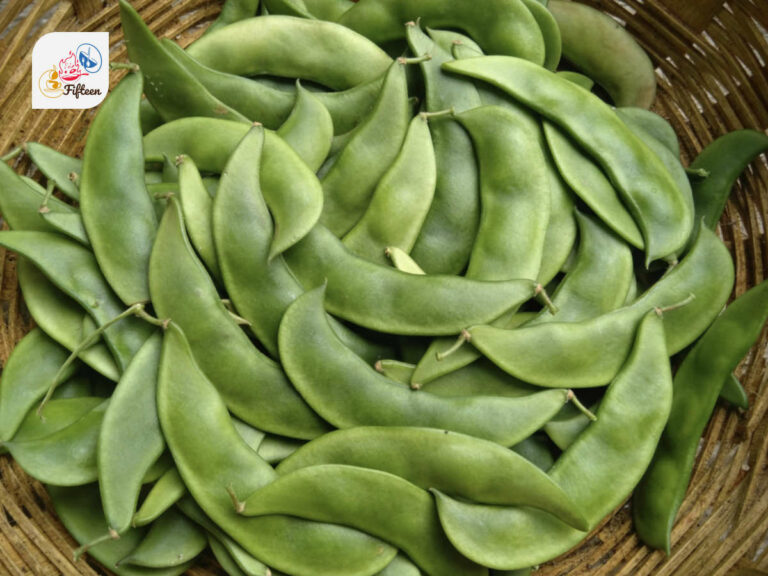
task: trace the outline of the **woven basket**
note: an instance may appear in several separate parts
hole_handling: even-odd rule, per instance
[[[702,442],[693,480],[673,533],[673,555],[668,558],[641,545],[633,531],[627,505],[617,510],[579,549],[542,567],[538,576],[614,575],[661,576],[768,575],[768,390],[766,372],[768,337],[765,333],[736,372],[749,392],[751,407],[746,413],[718,408]],[[682,154],[686,164],[708,143],[726,132],[741,128],[768,128],[768,0],[628,0],[584,0],[620,19],[639,40],[657,65],[660,92],[654,109],[672,122],[681,140]],[[110,31],[111,61],[126,59],[116,2],[104,7],[101,0],[34,0],[0,1],[0,154],[26,141],[39,141],[71,154],[80,155],[94,110],[32,110],[30,106],[31,51],[36,39],[50,31]],[[73,563],[72,552],[76,544],[57,520],[43,486],[27,476],[8,456],[0,456],[0,575],[93,575],[107,573],[87,557]],[[766,277],[768,254],[765,227],[768,216],[768,166],[764,159],[753,164],[738,184],[728,204],[718,232],[732,251],[736,266],[736,296]],[[216,0],[139,0],[133,3],[156,34],[174,39],[185,45],[196,38],[221,9]],[[0,247],[0,300],[3,314],[0,323],[0,361],[4,365],[14,345],[33,326],[18,289],[14,256]],[[222,573],[208,556],[188,573],[200,576]],[[16,160],[16,170],[39,177],[26,158]],[[112,73],[113,86],[120,75]]]

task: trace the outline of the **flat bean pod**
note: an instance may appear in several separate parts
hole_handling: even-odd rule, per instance
[[[660,159],[631,132],[609,107],[596,96],[544,69],[518,58],[499,56],[488,56],[446,63],[444,69],[490,82],[559,125],[599,162],[616,184],[617,188],[643,233],[646,251],[646,265],[659,258],[670,258],[683,249],[693,225],[693,213],[676,187],[675,182]]]
[[[90,129],[84,153],[80,203],[84,224],[98,264],[108,282],[123,302],[129,305],[149,300],[148,273],[149,257],[157,227],[155,211],[144,184],[144,163],[142,151],[142,139],[138,110],[143,86],[141,74],[133,73],[127,76],[111,92],[101,107]]]
[[[434,197],[421,231],[413,247],[412,254],[427,272],[434,274],[458,274],[466,267],[479,222],[479,176],[471,139],[461,125],[449,118],[434,118],[429,124],[434,146],[437,177]],[[452,59],[450,53],[431,40],[416,24],[406,26],[406,35],[411,51],[418,57],[428,54],[432,57],[419,64],[424,80],[427,112],[436,112],[452,108],[457,113],[480,106],[480,99],[477,91],[473,85],[444,73],[440,67],[442,63]]]
[[[139,508],[134,515],[131,521],[132,526],[137,527],[143,526],[152,522],[172,506],[187,493],[186,487],[183,482],[176,468],[172,467],[160,477],[147,494]]]
[[[545,386],[592,387],[610,382],[622,366],[630,350],[636,324],[649,309],[671,306],[691,300],[684,305],[665,313],[665,329],[667,346],[670,354],[675,354],[694,341],[715,318],[727,300],[733,286],[733,265],[729,251],[713,232],[702,228],[695,246],[679,264],[631,305],[593,319],[572,323],[552,322],[536,326],[505,331],[491,326],[477,326],[469,329],[470,341],[503,370],[527,382]]]
[[[42,439],[67,427],[78,421],[103,402],[105,398],[89,396],[80,396],[82,397],[57,398],[50,401],[47,407],[45,419],[41,419],[33,410],[29,411],[13,437],[14,441],[25,441]],[[68,381],[68,384],[77,381],[76,376]]]
[[[558,0],[551,0],[547,6],[556,20],[562,36],[563,56],[604,88],[617,106],[634,106],[648,109],[653,104],[656,92],[656,80],[654,66],[649,57],[635,39],[614,19],[589,5]]]
[[[628,106],[630,107],[618,107],[616,111],[623,121],[630,126],[635,126],[642,129],[662,143],[674,156],[679,158],[680,154],[680,147],[678,139],[674,129],[668,121],[657,113],[642,108]]]
[[[337,90],[344,90],[374,79],[383,74],[392,61],[383,50],[353,30],[335,23],[287,16],[277,15],[247,19],[233,24],[203,37],[189,47],[188,53],[202,64],[221,71],[244,76],[253,76],[262,74],[310,80]],[[294,50],[297,40],[312,46],[312,50]]]
[[[76,212],[43,212],[39,216],[53,227],[56,231],[63,234],[85,246],[90,248],[90,243],[85,230],[81,215]]]
[[[24,296],[26,306],[36,323],[47,335],[69,351],[74,350],[84,340],[83,320],[90,317],[79,304],[60,290],[33,264],[21,256],[17,261],[17,277]],[[110,380],[117,381],[120,373],[114,359],[104,342],[98,342],[81,352],[78,356],[83,362]]]
[[[415,335],[441,335],[454,334],[473,322],[471,318],[484,317],[489,321],[533,296],[534,283],[527,280],[511,280],[503,282],[481,282],[460,277],[413,275],[369,262],[354,256],[326,229],[316,226],[308,236],[285,254],[287,263],[300,282],[307,288],[317,287],[327,281],[327,296],[325,304],[329,313],[369,329],[392,334]]]
[[[100,326],[110,321],[124,311],[124,307],[103,277],[93,253],[75,242],[57,234],[41,232],[22,232],[11,231],[0,233],[0,244],[23,255],[36,265],[50,281],[79,303]],[[112,352],[118,367],[122,372],[154,328],[147,323],[134,317],[128,317],[104,331],[104,339]]]
[[[191,561],[203,551],[207,544],[207,539],[202,529],[175,508],[171,508],[151,525],[146,535],[138,545],[126,556],[119,561],[118,565],[132,565],[153,568],[163,568],[184,565]]]
[[[177,157],[179,166],[179,177],[178,190],[181,208],[188,233],[190,241],[213,278],[219,280],[221,277],[212,230],[212,213],[213,199],[207,190],[193,159],[184,155]]]
[[[446,539],[439,525],[433,501],[428,492],[394,475],[376,470],[344,465],[326,464],[299,469],[279,478],[250,495],[243,503],[242,514],[252,516],[287,514],[316,521],[330,522],[352,527],[374,535],[404,551],[426,574],[486,575],[488,570],[459,555]]]
[[[157,417],[156,400],[156,379],[163,336],[156,332],[145,343],[135,356],[120,379],[107,408],[99,435],[98,450],[98,478],[105,516],[110,527],[120,534],[129,527],[136,508],[143,479],[148,470],[164,451],[165,444]]]
[[[428,212],[434,195],[437,175],[434,150],[429,127],[425,118],[416,116],[411,121],[402,147],[397,157],[376,186],[369,205],[362,217],[344,237],[343,242],[351,251],[372,261],[387,264],[385,248],[397,247],[409,253],[418,236]]]
[[[68,156],[54,149],[37,142],[27,142],[24,147],[25,151],[33,162],[49,181],[53,181],[59,190],[73,200],[79,200],[79,192],[78,183],[82,169],[82,160]]]
[[[150,262],[150,284],[153,304],[159,316],[172,319],[188,334],[190,345],[201,368],[214,383],[227,405],[237,417],[261,429],[303,438],[311,438],[325,430],[326,425],[304,402],[288,381],[279,366],[258,350],[250,341],[224,306],[213,283],[189,244],[178,204],[171,200],[160,227]],[[180,283],[190,288],[180,295],[174,288]]]
[[[523,0],[523,4],[528,8],[535,20],[542,34],[545,46],[545,58],[543,64],[544,67],[550,70],[556,70],[560,62],[562,51],[562,41],[560,29],[558,23],[550,10],[543,4],[537,0]]]
[[[522,57],[540,66],[544,63],[546,50],[543,35],[533,15],[523,2],[516,0],[490,0],[480,12],[473,2],[465,0],[454,2],[449,6],[442,2],[433,0],[384,0],[380,2],[361,2],[344,13],[338,22],[360,33],[378,43],[404,38],[405,32],[402,24],[420,18],[424,26],[435,28],[457,28],[465,31],[480,44],[485,52]]]
[[[710,418],[724,383],[761,334],[768,316],[768,282],[762,282],[739,297],[720,315],[684,359],[675,375],[672,410],[655,455],[634,496],[633,505],[634,525],[641,539],[650,546],[670,552],[672,527],[691,478],[699,441]]]
[[[279,465],[277,472],[283,476],[299,469],[324,464],[340,464],[381,470],[400,477],[424,489],[434,488],[451,495],[480,503],[499,505],[525,505],[546,510],[577,528],[586,528],[586,522],[578,508],[546,474],[517,454],[492,442],[440,429],[409,427],[358,427],[345,430],[335,431],[305,445]]]
[[[662,322],[655,312],[649,312],[641,323],[632,352],[626,364],[607,390],[598,413],[598,418],[561,457],[548,473],[581,508],[587,518],[589,527],[593,528],[625,498],[637,483],[650,462],[669,413],[672,400],[672,381]],[[467,557],[481,559],[492,568],[509,570],[523,568],[549,560],[567,551],[586,537],[587,533],[571,528],[553,516],[534,509],[487,506],[465,503],[436,492],[438,510],[442,526],[452,543]]]
[[[567,390],[552,390],[518,398],[485,397],[443,398],[410,389],[379,374],[342,344],[333,333],[323,311],[324,287],[319,287],[299,297],[286,312],[281,323],[278,338],[282,364],[291,381],[310,405],[329,422],[340,429],[364,425],[379,426],[417,426],[447,429],[492,440],[510,446],[528,436],[550,419],[571,398]]]
[[[314,173],[318,170],[330,151],[334,130],[332,117],[321,101],[310,92],[300,85],[297,80],[296,100],[292,112],[276,132],[291,147]]]
[[[180,473],[191,494],[207,515],[250,554],[281,571],[299,576],[368,576],[380,570],[390,562],[396,551],[381,541],[351,529],[282,516],[254,519],[246,519],[233,513],[228,487],[236,494],[246,496],[273,480],[276,472],[240,438],[232,423],[228,411],[215,389],[196,365],[184,334],[172,323],[165,333],[158,388],[158,411],[163,431]]]

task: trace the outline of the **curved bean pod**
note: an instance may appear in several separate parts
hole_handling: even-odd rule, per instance
[[[437,175],[434,197],[421,231],[413,247],[412,255],[427,272],[434,274],[459,274],[466,266],[478,227],[480,208],[479,175],[471,139],[461,125],[449,118],[434,118],[429,124],[433,142]],[[431,40],[416,24],[406,26],[406,35],[411,51],[417,56],[428,54],[433,57],[419,64],[424,80],[427,112],[434,112],[452,108],[458,113],[481,105],[477,89],[471,84],[444,73],[440,67],[442,63],[452,59],[450,53]]]
[[[419,570],[405,555],[399,553],[386,568],[377,574],[376,576],[421,576],[422,573]]]
[[[490,0],[484,4],[483,10],[478,10],[473,2],[465,0],[456,1],[449,6],[442,2],[434,0],[384,0],[376,2],[359,2],[339,19],[339,23],[360,33],[379,44],[404,37],[403,23],[420,19],[424,25],[433,28],[456,28],[464,31],[482,46],[483,50],[488,53],[516,56],[529,60],[537,65],[542,65],[545,60],[545,45],[543,35],[531,11],[520,0]]]
[[[411,121],[401,149],[397,157],[376,186],[369,205],[362,217],[344,237],[342,242],[354,253],[375,262],[386,264],[388,260],[384,250],[394,247],[410,252],[418,236],[428,212],[435,192],[436,176],[435,155],[427,119],[416,115]]]
[[[165,450],[165,444],[157,417],[156,400],[156,380],[162,341],[162,336],[155,332],[137,353],[122,376],[110,400],[99,435],[98,450],[98,478],[105,516],[110,527],[118,533],[124,532],[130,525],[135,512],[144,475]]]
[[[59,190],[73,200],[79,200],[79,189],[77,183],[82,172],[82,160],[68,156],[54,149],[37,142],[29,142],[24,145],[24,149],[32,161],[48,180],[53,180]]]
[[[138,65],[144,80],[146,97],[164,121],[190,116],[208,116],[246,122],[246,118],[210,94],[198,80],[169,54],[143,21],[136,10],[125,0],[119,2],[121,23],[130,60]]]
[[[733,265],[729,251],[713,232],[703,228],[696,243],[687,256],[663,278],[632,304],[596,318],[575,323],[551,323],[505,331],[491,326],[477,326],[469,329],[470,342],[502,369],[527,382],[544,386],[592,387],[610,382],[622,366],[631,348],[636,324],[648,310],[658,307],[673,306],[694,298],[682,307],[665,312],[666,342],[670,355],[677,353],[696,339],[715,318],[727,300],[733,287]]]
[[[443,398],[409,389],[379,374],[342,344],[333,333],[323,311],[324,286],[300,296],[286,312],[280,326],[278,341],[283,366],[291,381],[310,405],[329,422],[339,428],[348,428],[363,425],[435,427],[460,432],[492,440],[510,446],[528,436],[550,419],[570,398],[567,390],[553,390],[520,398],[480,397],[472,398]]]
[[[46,408],[45,419],[41,419],[34,411],[30,410],[27,414],[13,437],[13,441],[25,441],[42,439],[67,427],[78,421],[103,402],[105,398],[89,396],[63,398],[59,397],[50,401]],[[69,380],[68,385],[78,380],[74,378]]]
[[[615,189],[603,172],[558,128],[549,122],[544,122],[544,133],[553,159],[562,177],[578,197],[613,231],[631,245],[638,248],[644,248],[643,237],[635,222],[619,198]]]
[[[654,103],[656,91],[656,79],[653,63],[637,41],[613,18],[586,4],[556,0],[550,0],[547,7],[557,22],[561,33],[563,55],[580,70],[595,80],[607,91],[617,106],[634,106],[647,109]]]
[[[202,529],[176,509],[171,508],[156,520],[150,527],[147,533],[138,545],[126,556],[118,561],[117,565],[132,565],[153,568],[161,568],[177,566],[185,564],[192,560],[204,550],[207,544],[207,540]]]
[[[335,234],[340,237],[347,233],[362,216],[378,183],[398,155],[407,131],[410,115],[404,63],[394,62],[390,66],[376,104],[369,117],[356,128],[349,141],[340,152],[335,162],[322,179],[323,197],[323,212],[320,221]]]
[[[22,257],[17,260],[17,277],[24,296],[26,306],[36,323],[47,335],[69,351],[73,350],[84,340],[83,319],[91,317],[83,311],[82,307],[54,285],[27,259]],[[79,358],[86,364],[110,380],[117,382],[120,372],[110,352],[103,342],[97,342],[79,354]],[[53,373],[48,382],[54,377]],[[61,363],[67,358],[62,358]]]
[[[488,56],[446,63],[444,69],[490,82],[559,125],[594,157],[616,184],[619,192],[641,230],[645,241],[646,265],[655,259],[672,257],[684,248],[693,225],[693,213],[661,160],[631,132],[610,107],[588,91],[544,69],[518,58],[499,56]],[[642,171],[643,178],[636,177]]]
[[[383,74],[392,61],[383,50],[353,30],[335,23],[287,16],[276,15],[248,19],[231,25],[203,37],[188,48],[188,53],[202,64],[221,71],[242,76],[254,76],[262,74],[310,80],[337,90],[344,90],[374,79]],[[313,50],[295,50],[296,41],[311,45]]]
[[[319,99],[297,82],[296,99],[292,112],[276,132],[291,147],[313,172],[317,171],[327,157],[331,147],[334,132],[333,121],[327,109]]]
[[[206,187],[192,158],[182,155],[177,158],[179,174],[178,190],[181,208],[191,243],[213,278],[219,280],[221,277],[212,230],[212,212],[213,200]]]
[[[83,221],[100,268],[110,285],[123,302],[128,305],[149,300],[149,289],[147,279],[149,256],[155,236],[157,224],[155,211],[144,184],[144,167],[138,109],[143,86],[141,74],[133,73],[125,77],[102,104],[90,130],[84,153],[80,203]]]
[[[68,356],[67,351],[50,338],[40,328],[35,328],[26,335],[14,348],[3,369],[0,384],[0,441],[7,441],[13,438],[30,409],[44,396],[50,383]],[[75,365],[66,376],[74,374]]]
[[[134,515],[131,521],[131,526],[138,527],[146,525],[155,520],[184,496],[187,492],[186,488],[176,468],[172,467],[160,477],[147,494],[141,505]]]
[[[299,576],[367,576],[384,568],[397,552],[381,541],[347,528],[279,516],[249,520],[233,513],[228,487],[237,495],[247,495],[274,480],[275,472],[239,436],[233,425],[227,409],[215,389],[197,366],[183,333],[173,322],[165,333],[158,385],[158,411],[163,431],[180,473],[191,494],[209,518],[253,556],[281,571]]]
[[[680,154],[680,147],[678,139],[674,129],[668,121],[657,113],[642,108],[634,107],[620,107],[615,110],[620,118],[630,127],[635,126],[645,131],[662,143],[675,157],[679,158]]]
[[[0,233],[0,244],[19,253],[33,262],[50,281],[81,305],[99,326],[111,320],[124,311],[123,306],[102,275],[93,253],[75,242],[57,234],[41,232],[22,232],[11,231]],[[151,325],[135,317],[129,317],[110,327],[104,333],[104,338],[114,356],[118,368],[122,371],[153,330]]]
[[[281,463],[277,470],[282,476],[300,469],[323,464],[340,464],[380,470],[400,477],[424,489],[434,488],[457,497],[485,504],[530,506],[546,510],[576,528],[586,529],[586,521],[577,507],[545,473],[519,455],[492,442],[440,429],[407,427],[358,427],[332,432],[305,445]],[[465,474],[468,469],[473,470],[471,475]]]
[[[539,324],[553,322],[577,322],[605,314],[624,305],[630,286],[634,285],[634,264],[630,248],[621,240],[590,217],[577,212],[576,217],[579,224],[579,234],[580,240],[575,262],[551,297],[554,304],[559,311],[553,315],[546,309],[525,325],[528,327]]]
[[[333,234],[320,226],[316,226],[304,239],[285,254],[287,263],[304,287],[316,287],[327,281],[327,296],[325,305],[330,313],[360,326],[386,333],[408,335],[442,335],[455,334],[473,322],[473,318],[483,317],[490,321],[533,296],[534,282],[527,280],[511,280],[503,282],[483,282],[457,277],[408,274],[388,267],[381,266],[353,256]]]
[[[258,516],[276,514],[287,514],[316,521],[330,522],[355,528],[378,537],[402,550],[427,574],[486,575],[487,569],[468,561],[456,552],[447,540],[440,527],[432,499],[426,491],[394,475],[376,470],[344,465],[325,464],[297,470],[279,478],[250,495],[243,503],[242,514],[246,516]]]
[[[221,11],[215,20],[206,29],[202,35],[208,34],[217,29],[248,18],[256,16],[259,4],[259,0],[225,0],[222,6]]]
[[[43,438],[31,440],[4,442],[13,457],[27,474],[44,483],[60,486],[76,486],[94,482],[98,478],[96,455],[99,432],[109,400],[104,400],[83,417],[69,426]]]
[[[715,407],[716,402],[725,381],[759,337],[768,318],[768,282],[764,281],[736,299],[716,320],[683,360],[674,378],[674,397],[670,416],[653,460],[638,487],[633,500],[634,525],[641,539],[650,546],[670,553],[672,527],[690,481],[700,439]]]
[[[587,519],[589,527],[593,528],[625,498],[637,483],[650,462],[669,413],[672,401],[672,381],[662,322],[654,312],[649,312],[641,322],[632,352],[626,364],[608,389],[601,404],[597,419],[561,457],[548,474],[580,506]],[[534,509],[503,507],[491,507],[462,502],[436,492],[438,510],[442,526],[452,543],[469,558],[482,558],[486,565],[498,569],[517,569],[545,562],[567,551],[586,537],[587,533],[569,527],[553,516]]]
[[[36,186],[31,186],[18,175],[4,162],[0,162],[0,212],[11,229],[48,232],[58,232],[59,230],[41,217],[40,208],[45,196],[45,191]],[[54,197],[49,197],[47,204],[48,209],[56,213],[67,214],[77,212],[76,208],[62,202]]]
[[[53,227],[56,231],[63,234],[85,246],[90,248],[90,244],[83,223],[81,215],[76,212],[69,213],[67,212],[46,212],[40,214],[40,217]]]
[[[202,370],[213,383],[233,413],[246,422],[266,431],[303,438],[311,438],[325,431],[326,425],[304,402],[289,383],[279,366],[263,354],[253,345],[221,302],[214,284],[193,252],[187,238],[179,206],[172,198],[161,223],[150,261],[150,285],[153,303],[158,316],[172,319],[186,332],[191,347]],[[174,289],[180,283],[190,288],[181,295]]]
[[[47,490],[53,502],[55,511],[69,533],[82,545],[88,544],[102,538],[108,529],[101,510],[97,485],[92,485],[69,488],[48,486]],[[138,545],[146,532],[145,529],[128,530],[117,539],[109,539],[88,547],[88,554],[119,576],[177,576],[189,570],[190,564],[170,568],[154,569],[126,566],[115,567],[116,563]]]
[[[511,278],[537,278],[540,271],[546,232],[550,214],[550,190],[545,161],[536,133],[530,130],[528,123],[503,108],[495,106],[485,106],[458,114],[456,118],[472,136],[479,165],[481,189],[481,219],[466,273],[467,277],[488,280],[505,280]]]
[[[556,70],[560,62],[562,51],[562,41],[560,29],[558,23],[550,10],[543,4],[537,0],[523,0],[523,4],[528,8],[535,20],[542,34],[545,46],[545,58],[542,65],[549,70]]]

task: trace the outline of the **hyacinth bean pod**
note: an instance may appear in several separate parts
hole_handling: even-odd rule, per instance
[[[646,252],[646,265],[659,258],[674,258],[683,248],[693,227],[693,212],[663,163],[646,145],[631,132],[610,107],[588,91],[544,69],[519,58],[500,56],[486,56],[443,64],[443,68],[449,71],[481,79],[503,90],[566,130],[608,173],[643,233]],[[643,178],[636,177],[642,171]]]
[[[336,90],[344,90],[375,79],[385,72],[392,61],[381,48],[350,29],[335,23],[278,15],[250,19],[235,23],[203,37],[188,48],[189,54],[202,64],[223,72],[245,76],[254,76],[262,74],[310,80]],[[294,50],[297,41],[313,46],[313,50]]]
[[[479,179],[472,141],[460,124],[447,117],[433,119],[429,124],[434,147],[437,176],[434,198],[420,233],[413,247],[412,255],[428,273],[458,274],[466,267],[479,221]],[[414,22],[406,26],[406,37],[412,52],[418,57],[428,55],[432,57],[419,64],[424,80],[427,112],[436,112],[451,108],[457,113],[480,106],[480,99],[477,91],[472,84],[444,73],[441,69],[442,63],[452,59],[450,52],[431,40]]]
[[[521,0],[492,0],[486,3],[483,10],[477,10],[477,6],[469,0],[458,0],[449,6],[438,0],[383,0],[379,2],[366,2],[358,3],[339,18],[339,23],[356,31],[378,43],[404,38],[405,32],[403,23],[420,19],[423,25],[433,28],[456,28],[464,31],[482,46],[484,52],[521,57],[539,65],[544,64],[546,47],[542,33],[533,14]]]
[[[487,569],[467,560],[451,546],[440,527],[433,500],[428,492],[395,475],[376,470],[353,466],[334,464],[321,464],[293,471],[260,488],[243,501],[241,513],[247,517],[277,514],[287,514],[316,521],[330,522],[355,528],[378,537],[402,550],[427,574],[454,574],[458,576],[487,576]]]
[[[280,325],[278,340],[282,363],[291,381],[310,405],[331,424],[342,429],[363,425],[380,426],[424,426],[456,431],[495,441],[504,445],[512,445],[530,435],[552,417],[571,398],[567,390],[551,390],[520,398],[478,397],[444,398],[410,389],[381,375],[343,345],[333,333],[323,311],[324,285],[298,298],[286,312]]]
[[[250,341],[224,306],[212,281],[191,248],[185,230],[180,208],[175,200],[171,199],[160,227],[150,261],[150,283],[153,305],[161,318],[170,318],[185,330],[196,359],[204,373],[211,379],[233,413],[244,421],[264,430],[302,438],[311,438],[323,432],[326,426],[304,402],[291,386],[279,366],[258,350]],[[180,282],[190,288],[180,297],[175,288]]]
[[[672,400],[672,379],[661,318],[653,311],[647,314],[641,323],[629,358],[606,392],[595,422],[564,453],[549,472],[550,477],[580,506],[587,519],[589,527],[593,528],[631,492],[650,462],[670,411]],[[505,570],[520,569],[547,561],[569,550],[586,537],[587,533],[569,527],[553,516],[534,509],[507,507],[492,507],[462,502],[437,492],[437,504],[441,523],[452,543],[467,557],[479,559],[492,568]]]
[[[119,561],[117,565],[130,565],[151,568],[164,568],[185,565],[201,553],[207,544],[207,540],[202,529],[196,524],[175,508],[171,508],[156,520],[149,528],[147,533],[139,544],[126,556]]]
[[[305,445],[279,465],[278,473],[283,475],[299,469],[322,464],[341,464],[374,469],[396,475],[424,489],[435,488],[452,495],[479,503],[502,505],[526,505],[546,510],[576,528],[586,528],[586,522],[578,508],[547,475],[519,455],[492,442],[439,429],[410,427],[357,427],[346,430],[335,431]],[[470,468],[473,474],[464,473]]]
[[[182,478],[197,503],[211,520],[254,557],[284,572],[301,576],[367,576],[383,568],[394,557],[396,550],[377,539],[347,528],[282,516],[254,519],[247,519],[234,514],[227,488],[244,497],[274,480],[275,472],[240,437],[232,424],[231,417],[216,390],[197,366],[184,334],[174,323],[165,331],[158,384],[158,411],[163,432]]]
[[[68,156],[41,143],[29,142],[23,148],[33,162],[49,181],[53,181],[60,191],[73,200],[79,200],[79,191],[78,184],[82,170],[82,160]]]
[[[296,100],[291,113],[276,132],[288,144],[314,173],[318,170],[328,155],[331,147],[334,131],[333,120],[327,109],[319,99],[297,82]]]
[[[384,250],[394,247],[410,253],[418,236],[428,212],[434,195],[437,175],[434,150],[427,119],[416,115],[411,121],[402,148],[394,161],[374,190],[370,203],[361,218],[343,238],[344,244],[353,252],[372,261],[385,264],[389,261]]]
[[[592,387],[607,384],[621,368],[630,350],[636,325],[646,312],[654,308],[677,307],[665,313],[665,332],[669,354],[675,354],[694,341],[715,318],[727,300],[733,287],[734,273],[730,253],[713,232],[702,228],[694,246],[683,260],[632,304],[595,318],[575,323],[551,322],[527,328],[504,330],[489,326],[476,326],[468,330],[470,342],[501,368],[524,381],[544,386]]]
[[[131,521],[132,526],[137,527],[143,526],[151,523],[183,497],[187,492],[186,488],[176,468],[172,467],[160,477],[148,492],[141,505],[134,515]]]

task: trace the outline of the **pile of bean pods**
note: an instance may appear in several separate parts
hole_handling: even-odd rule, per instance
[[[0,211],[12,230],[0,232],[0,244],[18,254],[18,278],[35,328],[19,342],[4,368],[0,388],[0,442],[27,473],[47,485],[58,516],[87,552],[116,574],[147,576],[181,574],[208,547],[228,574],[309,576],[520,575],[574,547],[631,494],[637,532],[646,544],[669,551],[671,528],[689,480],[698,441],[719,396],[746,409],[744,391],[731,373],[759,335],[768,315],[768,284],[760,284],[726,307],[735,280],[731,254],[714,232],[732,185],[746,164],[768,148],[768,135],[747,130],[724,135],[685,169],[671,125],[648,109],[656,91],[652,64],[638,44],[609,17],[578,2],[517,0],[403,0],[228,0],[217,21],[187,49],[153,35],[128,2],[119,2],[130,69],[102,104],[89,130],[82,161],[34,142],[23,149],[47,180],[47,188],[0,162]]]

